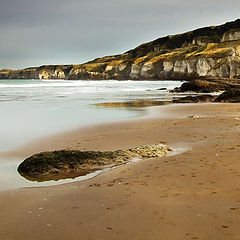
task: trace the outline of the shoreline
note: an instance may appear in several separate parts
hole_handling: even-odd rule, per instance
[[[133,82],[126,81],[122,82],[112,81],[98,81],[92,83],[88,81],[62,81],[58,82],[29,80],[25,81],[20,80],[16,80],[12,82],[7,81],[0,84],[0,88],[6,93],[1,96],[1,111],[2,115],[0,131],[1,135],[0,147],[1,151],[8,150],[13,147],[16,147],[28,141],[32,141],[35,137],[57,133],[66,130],[70,130],[79,126],[84,126],[92,124],[135,117],[142,114],[141,110],[137,111],[126,109],[102,109],[93,105],[102,102],[125,101],[130,101],[136,99],[155,98],[156,94],[160,99],[165,97],[165,91],[159,91],[158,88],[165,87],[171,89],[180,85],[180,82],[157,82],[153,81],[143,82]],[[15,119],[18,119],[18,127],[15,123]],[[12,118],[7,118],[10,114]]]
[[[44,182],[30,181],[21,176],[17,171],[18,166],[22,162],[27,158],[33,155],[42,151],[54,151],[56,143],[54,139],[58,139],[67,134],[67,135],[78,132],[81,134],[86,135],[90,129],[107,128],[108,125],[122,124],[134,121],[144,120],[154,118],[156,112],[159,112],[157,106],[152,106],[148,107],[144,106],[143,107],[144,114],[134,117],[121,120],[114,120],[107,122],[97,123],[89,125],[77,127],[53,134],[38,137],[19,146],[5,151],[0,151],[0,158],[3,165],[0,170],[0,174],[4,176],[3,182],[6,182],[7,187],[3,186],[0,187],[0,191],[7,191],[25,188],[55,186],[81,181],[92,178],[106,172],[106,171],[110,171],[115,168],[109,168],[95,171],[91,173],[86,175],[73,178],[61,179],[56,181],[52,180]],[[45,146],[41,146],[44,148],[39,148],[39,143],[43,143],[47,140],[54,143],[49,150],[45,150]],[[61,150],[67,147],[64,145],[58,149]],[[12,173],[6,174],[6,170],[8,173],[10,168]],[[81,150],[77,146],[76,150]],[[104,151],[104,149],[100,149],[100,151]],[[171,106],[176,104],[170,104]],[[120,150],[115,148],[114,150]],[[13,174],[13,169],[15,171]]]
[[[2,161],[3,167],[0,171],[4,175],[7,180],[4,180],[4,182],[10,181],[12,183],[7,187],[3,187],[2,185],[0,191],[7,191],[25,188],[34,188],[52,186],[56,186],[75,182],[79,181],[83,181],[97,176],[101,174],[115,169],[115,167],[108,167],[105,169],[95,171],[85,175],[74,178],[60,179],[56,181],[55,180],[51,180],[44,182],[30,181],[21,176],[17,171],[17,168],[24,159],[42,151],[55,151],[55,139],[57,140],[66,134],[72,134],[78,132],[83,132],[83,136],[84,135],[88,134],[88,130],[108,127],[108,125],[123,124],[127,123],[132,122],[151,119],[155,117],[158,112],[159,115],[159,110],[158,106],[152,106],[148,107],[144,106],[142,110],[146,113],[133,118],[127,118],[123,120],[114,120],[107,122],[98,123],[90,125],[84,126],[80,126],[66,131],[35,138],[31,141],[29,141],[24,144],[6,151],[0,151],[0,158],[4,159],[4,158],[8,159]],[[49,150],[45,150],[45,146],[39,147],[39,143],[43,143],[47,140],[54,143]],[[5,169],[9,170],[9,167],[16,170],[14,174],[10,174],[11,176],[5,175]],[[165,107],[177,105],[172,103],[168,105],[164,105]],[[58,149],[61,150],[67,147],[64,145]],[[76,150],[81,150],[77,146]],[[128,164],[135,162],[133,161],[127,163]],[[112,150],[121,150],[116,148]],[[104,149],[100,149],[100,151],[104,151]],[[18,184],[14,184],[15,181]],[[125,150],[128,148],[126,146]],[[124,164],[120,166],[127,165]],[[163,107],[162,105],[159,107]]]
[[[19,158],[26,158],[32,155],[40,152],[49,151],[61,150],[65,149],[74,150],[91,150],[104,151],[104,148],[89,148],[89,145],[87,144],[87,148],[84,147],[83,149],[73,140],[77,140],[83,138],[89,134],[89,133],[94,134],[94,131],[98,131],[102,129],[114,128],[115,124],[121,126],[125,124],[132,124],[135,122],[142,122],[154,120],[158,119],[161,120],[171,119],[176,117],[180,118],[187,117],[187,113],[183,113],[179,115],[179,113],[175,113],[171,109],[182,108],[186,108],[195,106],[214,105],[224,105],[221,103],[171,103],[166,105],[154,106],[143,107],[145,114],[135,117],[125,119],[121,120],[113,120],[108,122],[96,123],[88,125],[82,126],[77,127],[56,133],[48,135],[37,137],[33,139],[15,147],[4,151],[0,151],[0,157],[8,157],[12,159]],[[114,148],[106,148],[110,151],[115,150],[123,150],[116,147]],[[127,144],[124,149],[130,148]],[[64,141],[63,138],[67,137],[68,139]],[[76,139],[70,140],[72,136]],[[133,147],[138,147],[140,146],[133,145]],[[225,103],[225,105],[229,105],[229,103]]]
[[[46,139],[40,144],[39,142],[17,152],[21,154],[46,148],[71,147],[100,150],[118,149],[146,144],[152,144],[157,141],[172,147],[187,147],[192,149],[174,156],[168,156],[143,160],[112,170],[88,180],[49,187],[29,188],[0,192],[0,207],[1,213],[0,238],[5,240],[56,239],[107,239],[164,239],[168,240],[183,239],[236,239],[240,234],[238,223],[240,210],[240,196],[239,183],[240,169],[239,158],[240,104],[182,104],[176,106],[166,107],[162,113],[166,118],[158,117],[108,124],[101,126],[89,127],[82,132],[74,131]]]

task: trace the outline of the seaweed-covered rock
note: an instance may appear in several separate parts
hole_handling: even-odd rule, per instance
[[[240,90],[230,90],[226,91],[216,98],[215,102],[219,102],[234,103],[240,102]]]
[[[222,79],[200,80],[196,79],[198,80],[194,80],[183,83],[179,88],[176,88],[172,91],[175,92],[190,92],[207,93],[223,91],[233,89],[240,89],[240,84],[239,80]]]
[[[91,172],[102,169],[107,166],[115,166],[123,164],[128,162],[135,158],[144,158],[159,157],[164,156],[168,152],[172,150],[168,147],[161,144],[156,144],[154,145],[148,145],[140,147],[130,149],[126,150],[108,151],[104,152],[96,151],[86,151],[68,150],[64,150],[49,152],[45,152],[36,154],[26,159],[20,164],[18,168],[18,172],[24,177],[29,180],[36,181],[41,181],[56,180],[68,178],[74,178],[80,176],[85,175]]]
[[[175,89],[176,92],[203,92],[201,93],[214,92],[219,90],[219,89],[215,83],[211,83],[207,81],[203,80],[194,80],[192,81],[186,82],[181,85],[180,87]]]
[[[200,95],[196,96],[188,96],[176,99],[173,100],[173,103],[191,103],[208,102],[212,102],[214,101],[216,97],[215,97],[211,95]]]
[[[137,100],[135,101],[116,102],[107,102],[94,104],[99,107],[112,108],[137,108],[153,106],[158,106],[165,105],[171,103],[171,101],[167,101],[149,100]]]

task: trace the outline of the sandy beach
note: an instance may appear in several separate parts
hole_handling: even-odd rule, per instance
[[[182,104],[154,107],[154,116],[131,120],[91,126],[43,138],[4,154],[8,156],[25,158],[37,152],[60,149],[105,150],[125,149],[148,144],[163,143],[177,150],[172,155],[144,160],[118,168],[88,180],[84,181],[50,187],[20,189],[0,192],[0,239],[7,240],[69,239],[73,240],[77,239],[88,240],[94,239],[155,240],[161,239],[166,240],[196,239],[213,240],[240,239],[239,221],[240,217],[240,134],[240,104]]]

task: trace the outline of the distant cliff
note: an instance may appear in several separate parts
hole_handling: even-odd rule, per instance
[[[218,26],[207,27],[177,35],[169,36],[157,39],[151,42],[143,44],[134,49],[119,55],[103,57],[80,65],[49,65],[33,68],[29,68],[17,71],[5,69],[0,71],[0,78],[13,79],[94,79],[117,79],[121,80],[128,79],[157,79],[161,80],[172,79],[186,79],[203,78],[208,79],[212,78],[221,79],[225,78],[240,79],[240,19]]]

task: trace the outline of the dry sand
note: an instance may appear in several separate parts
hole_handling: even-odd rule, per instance
[[[190,150],[174,156],[144,160],[113,170],[89,180],[51,187],[20,189],[0,193],[0,240],[36,240],[41,239],[98,240],[117,239],[132,240],[168,240],[195,239],[213,240],[240,239],[240,104],[196,104],[194,105],[185,105],[157,107],[159,114],[152,118],[127,121],[119,123],[105,124],[77,130],[42,139],[27,146],[7,154],[13,156],[26,156],[39,151],[67,148],[86,150],[107,150],[127,148],[148,144],[163,142],[172,147],[189,149]]]

